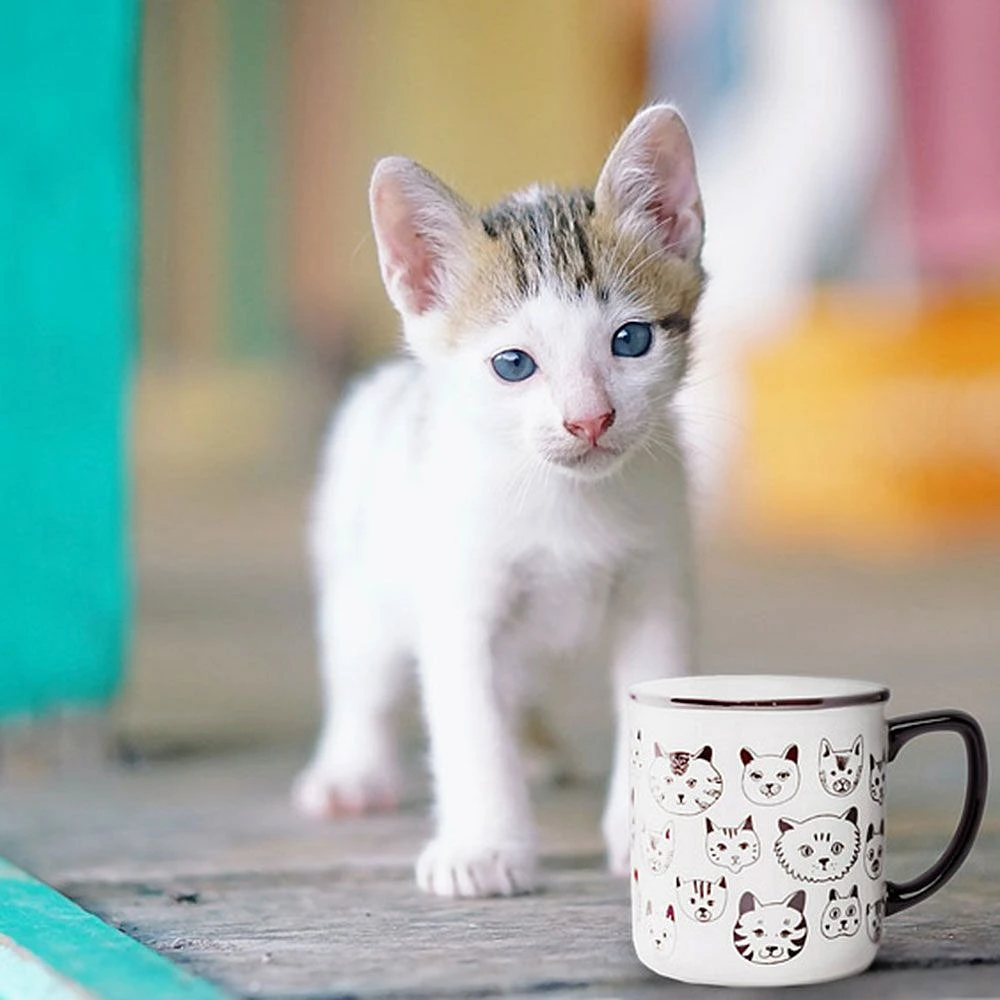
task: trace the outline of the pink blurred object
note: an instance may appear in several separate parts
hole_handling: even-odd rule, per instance
[[[1000,268],[1000,20],[1000,2],[993,0],[897,0],[891,5],[898,43],[900,102],[913,214],[913,232],[920,269],[942,277],[980,276]]]

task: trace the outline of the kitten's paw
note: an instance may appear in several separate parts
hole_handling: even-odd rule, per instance
[[[359,815],[372,812],[393,810],[399,805],[400,781],[394,769],[388,768],[354,772],[338,769],[320,767],[314,764],[300,774],[293,786],[292,793],[293,804],[301,813],[314,818],[328,818]]]
[[[532,848],[491,847],[471,848],[453,846],[437,838],[426,845],[417,863],[416,874],[418,885],[424,892],[445,897],[479,897],[520,895],[531,892],[536,886],[536,855]]]

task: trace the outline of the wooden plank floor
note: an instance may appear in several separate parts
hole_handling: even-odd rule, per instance
[[[209,500],[199,495],[141,508],[141,600],[136,672],[121,721],[133,766],[82,776],[8,780],[0,791],[0,844],[4,853],[154,949],[238,996],[268,998],[534,996],[626,998],[708,996],[709,992],[656,981],[634,959],[629,945],[627,887],[602,873],[597,829],[608,729],[602,684],[566,671],[555,677],[558,726],[581,782],[537,794],[545,854],[546,890],[524,899],[452,903],[421,897],[412,883],[412,861],[429,828],[419,745],[411,727],[412,796],[401,813],[322,825],[297,818],[287,806],[287,787],[304,758],[315,713],[310,618],[299,530],[305,489],[258,485]],[[716,548],[707,555],[705,579],[708,670],[802,672],[875,677],[892,685],[894,713],[937,707],[962,707],[981,717],[993,746],[1000,745],[997,652],[1000,648],[1000,558],[983,553],[879,570]],[[810,997],[1000,996],[1000,811],[992,805],[980,844],[957,879],[929,902],[891,919],[877,969],[849,982],[804,991]],[[890,876],[912,875],[948,837],[961,798],[958,742],[932,737],[907,747],[892,771],[889,789]]]

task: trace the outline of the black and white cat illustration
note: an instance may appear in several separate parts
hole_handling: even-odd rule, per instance
[[[684,751],[663,752],[658,743],[654,743],[654,758],[649,769],[649,783],[655,801],[666,811],[678,815],[695,815],[705,810],[715,803],[722,793],[723,784],[721,775],[712,764],[712,748],[706,745],[695,753]]]
[[[826,738],[821,739],[819,754],[819,773],[822,786],[829,794],[841,797],[848,795],[856,789],[862,776],[864,762],[863,753],[863,738],[859,734],[850,748],[841,750],[834,749]]]
[[[849,871],[857,859],[860,848],[857,807],[852,806],[841,815],[822,814],[802,820],[794,820],[784,817],[778,820],[780,835],[775,844],[775,852],[781,866],[795,878],[814,883],[838,880]]]
[[[644,919],[643,923],[650,940],[657,951],[664,955],[669,955],[673,951],[676,944],[676,920],[673,905],[668,905],[664,908],[660,907],[654,908],[652,901],[648,900],[645,905]]]
[[[725,910],[728,897],[726,879],[724,875],[716,881],[703,879],[683,880],[679,877],[675,880],[680,907],[687,916],[700,923],[707,923],[719,918]]]
[[[747,816],[740,826],[716,826],[709,817],[705,817],[706,829],[706,854],[712,863],[736,873],[759,860],[761,850],[760,840],[754,829],[752,816]]]
[[[872,800],[879,804],[883,803],[885,791],[885,760],[876,760],[874,756],[870,754],[870,766],[869,789]]]
[[[849,937],[857,934],[861,925],[861,907],[857,885],[853,885],[850,892],[842,897],[831,887],[828,901],[821,917],[821,931],[825,938]]]
[[[642,733],[641,729],[635,731],[632,743],[631,756],[631,765],[634,770],[642,770],[643,766],[643,758],[642,754],[643,748]]]
[[[877,944],[881,941],[883,928],[883,923],[885,912],[885,901],[881,899],[866,905],[866,930],[869,938],[872,942]]]
[[[787,801],[794,796],[799,787],[800,777],[798,762],[799,747],[792,743],[780,754],[756,754],[751,748],[743,747],[740,751],[740,758],[744,766],[742,777],[742,788],[747,798],[756,804],[769,805],[779,804]]]
[[[804,912],[806,900],[806,891],[799,889],[780,902],[762,903],[750,892],[744,892],[739,901],[739,915],[733,930],[733,942],[738,953],[746,960],[756,964],[769,965],[778,964],[794,958],[802,951],[808,936],[808,928]]]
[[[650,871],[654,875],[663,874],[669,867],[674,857],[674,827],[673,822],[668,822],[662,831],[649,831],[643,823],[641,830],[641,840],[643,853]]]
[[[883,860],[885,839],[884,832],[884,819],[881,819],[877,829],[870,822],[867,829],[863,853],[863,860],[866,873],[873,879],[877,879],[883,874]]]

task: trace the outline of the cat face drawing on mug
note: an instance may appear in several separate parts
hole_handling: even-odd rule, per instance
[[[822,814],[802,820],[795,820],[783,817],[778,820],[780,835],[774,846],[776,856],[783,869],[795,878],[814,883],[838,880],[849,871],[857,859],[860,848],[860,833],[857,825],[858,809],[853,805],[841,815]]]
[[[784,962],[794,958],[802,951],[808,936],[808,927],[804,913],[806,898],[805,890],[798,890],[780,902],[762,903],[750,892],[744,892],[739,901],[739,916],[733,930],[733,940],[736,950],[744,959],[755,964],[772,965]]]
[[[716,826],[709,817],[705,817],[706,829],[706,854],[712,863],[736,873],[759,860],[761,850],[760,840],[754,829],[752,816],[747,816],[743,823],[737,826]]]
[[[715,803],[722,794],[723,783],[721,775],[712,763],[712,748],[706,745],[695,753],[684,751],[673,751],[665,754],[658,743],[654,743],[654,758],[649,770],[650,789],[656,802],[666,811],[678,815],[695,815],[705,810]]]
[[[676,920],[673,905],[668,905],[664,908],[654,908],[652,900],[648,900],[645,905],[644,922],[649,939],[658,952],[664,955],[672,953],[676,944]]]
[[[882,874],[885,837],[884,836],[884,818],[877,829],[870,822],[866,832],[863,857],[865,871],[873,879],[878,879]]]
[[[861,925],[861,907],[858,886],[853,885],[850,893],[840,896],[834,888],[830,889],[829,899],[821,917],[821,932],[825,938],[849,937],[857,933]]]
[[[883,803],[885,790],[885,760],[876,760],[873,755],[870,755],[870,766],[869,789],[872,800],[879,804]]]
[[[685,881],[678,877],[676,883],[680,907],[687,916],[700,923],[710,922],[721,917],[725,909],[728,896],[726,879],[724,875],[716,881],[701,879],[696,879]]]
[[[825,738],[821,740],[819,754],[819,773],[822,786],[829,794],[841,797],[848,795],[857,788],[863,771],[864,761],[862,736],[858,735],[849,749],[839,750],[832,747],[830,741]]]
[[[797,792],[800,781],[800,774],[798,764],[798,746],[792,743],[780,754],[771,755],[754,753],[750,748],[744,747],[740,750],[740,758],[744,766],[742,778],[742,786],[744,793],[751,802],[764,805],[780,804],[789,800]]]
[[[878,944],[882,939],[883,922],[885,914],[885,905],[884,900],[877,900],[877,902],[866,904],[866,931],[870,940],[874,943]]]
[[[641,838],[643,853],[650,870],[653,875],[663,874],[669,867],[673,859],[674,852],[673,823],[669,821],[662,831],[650,831],[643,825],[641,831]]]

